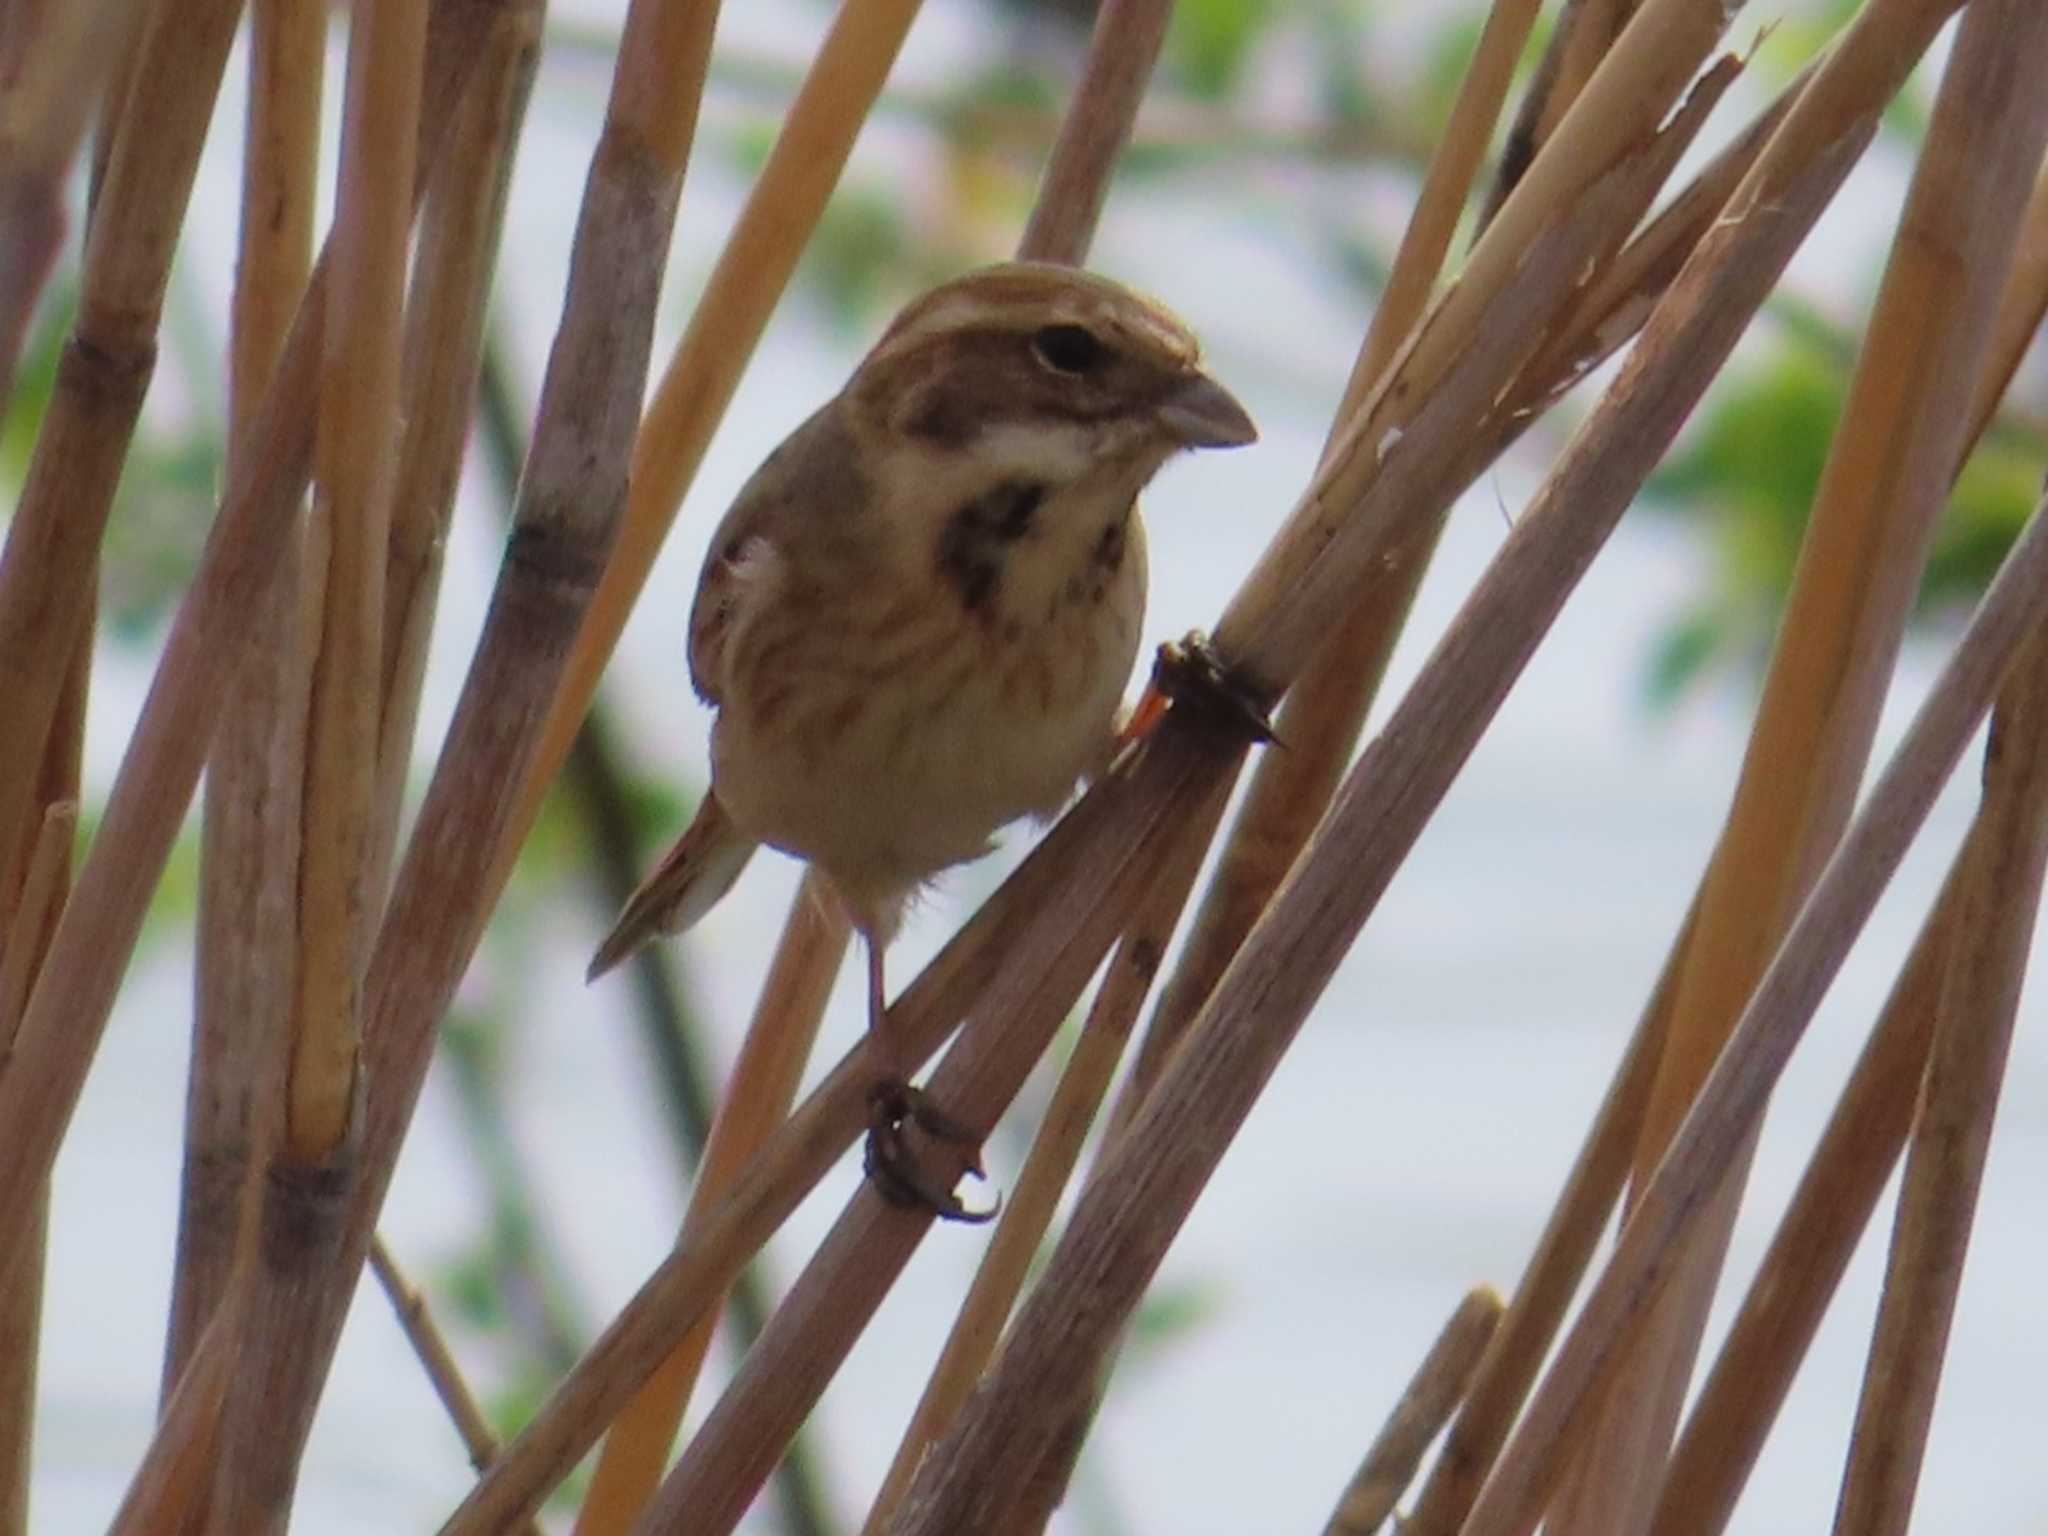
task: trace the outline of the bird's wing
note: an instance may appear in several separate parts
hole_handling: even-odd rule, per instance
[[[689,624],[688,661],[694,688],[706,704],[720,705],[727,691],[727,647],[739,614],[751,600],[766,596],[782,559],[800,546],[816,555],[821,534],[848,523],[848,512],[860,505],[859,479],[851,445],[840,420],[837,400],[824,406],[769,455],[741,491],[714,534],[699,581]],[[860,546],[849,548],[834,538],[823,558],[844,563]]]

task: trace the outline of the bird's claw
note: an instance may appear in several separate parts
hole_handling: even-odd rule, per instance
[[[979,1139],[972,1131],[937,1108],[922,1090],[901,1080],[878,1081],[871,1093],[871,1116],[863,1170],[881,1197],[899,1207],[928,1209],[941,1219],[979,1225],[992,1219],[1000,1211],[1001,1201],[984,1211],[969,1208],[949,1185],[934,1177],[905,1138],[905,1126],[914,1125],[935,1140],[971,1149],[978,1146]],[[986,1178],[977,1152],[969,1150],[962,1172],[978,1180]]]
[[[1228,669],[1202,632],[1196,629],[1178,641],[1163,642],[1157,651],[1151,689],[1178,707],[1201,711],[1209,718],[1243,733],[1253,744],[1278,743],[1269,715],[1267,703],[1248,683]]]

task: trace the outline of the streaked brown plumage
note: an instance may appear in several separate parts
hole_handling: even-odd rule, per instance
[[[937,288],[904,309],[842,390],[768,457],[714,533],[689,622],[688,663],[697,693],[718,711],[712,735],[712,785],[693,824],[630,901],[590,967],[598,976],[655,933],[687,928],[728,889],[761,842],[809,860],[827,874],[870,948],[871,1050],[898,1103],[910,1102],[885,1025],[881,957],[912,891],[942,870],[985,853],[994,830],[1023,816],[1050,817],[1107,758],[1142,624],[1147,566],[1136,495],[1167,458],[1184,447],[1242,445],[1256,435],[1241,406],[1199,369],[1197,344],[1180,322],[1128,289],[1072,269],[1021,263],[983,269]]]

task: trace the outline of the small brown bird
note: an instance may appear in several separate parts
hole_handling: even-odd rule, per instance
[[[900,1129],[906,1118],[943,1137],[959,1132],[907,1085],[908,1056],[890,1036],[882,960],[910,895],[942,870],[984,855],[997,828],[1026,815],[1050,819],[1109,758],[1141,631],[1147,560],[1136,495],[1177,450],[1249,444],[1257,432],[1240,404],[1199,368],[1197,342],[1176,318],[1125,287],[1071,268],[1016,262],[978,270],[926,293],[897,317],[842,390],[767,457],[714,533],[689,620],[688,663],[697,694],[714,708],[710,787],[688,829],[628,902],[588,969],[593,980],[655,934],[689,928],[726,892],[761,843],[805,859],[825,872],[866,942],[877,1117],[868,1163],[885,1194],[965,1215],[952,1191],[931,1188],[901,1156]]]

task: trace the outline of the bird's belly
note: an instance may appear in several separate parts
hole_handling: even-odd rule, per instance
[[[1106,602],[1029,629],[935,615],[920,634],[888,643],[818,643],[779,688],[727,699],[713,734],[713,774],[721,798],[738,824],[758,839],[821,865],[857,903],[884,905],[940,871],[983,854],[997,828],[1024,816],[1056,814],[1082,778],[1103,766],[1136,650],[1139,612]]]

